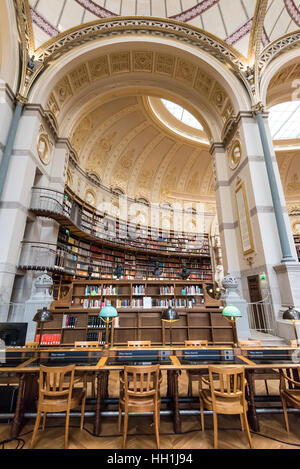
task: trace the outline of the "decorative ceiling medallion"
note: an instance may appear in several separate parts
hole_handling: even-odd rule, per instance
[[[37,152],[39,157],[41,161],[44,165],[48,165],[50,161],[50,143],[48,135],[45,133],[41,133],[39,136],[37,146]]]
[[[229,152],[229,165],[231,170],[235,170],[238,166],[240,164],[242,153],[241,145],[239,141],[237,140],[236,139],[233,143]]]
[[[85,195],[85,202],[92,206],[95,206],[96,201],[96,197],[94,191],[90,189],[87,189]]]

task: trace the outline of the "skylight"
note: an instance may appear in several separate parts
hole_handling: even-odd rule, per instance
[[[275,140],[300,138],[300,101],[290,101],[292,102],[287,102],[276,105],[270,108],[269,120],[269,124],[271,132],[272,138]]]
[[[170,101],[163,99],[162,100],[162,101],[164,105],[173,116],[185,124],[191,127],[201,130],[203,130],[203,128],[199,121],[190,113],[182,107]]]

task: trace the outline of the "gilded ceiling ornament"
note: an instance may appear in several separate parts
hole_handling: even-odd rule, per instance
[[[90,72],[91,80],[95,80],[109,75],[109,71],[108,56],[106,55],[104,56],[98,57],[98,58],[88,63],[89,70]]]
[[[56,116],[59,111],[59,107],[55,98],[54,94],[52,92],[47,103],[45,109],[50,111]]]
[[[155,66],[155,71],[162,74],[173,75],[175,66],[175,57],[171,55],[167,54],[161,55],[163,54],[158,54],[156,55]]]
[[[196,66],[192,63],[178,59],[177,63],[176,72],[176,78],[178,78],[188,82],[192,84],[196,69]]]
[[[128,52],[124,52],[120,53],[115,53],[110,55],[110,60],[112,73],[120,73],[129,72],[130,70],[130,53]]]
[[[135,151],[137,150],[133,149],[123,154],[120,160],[120,163],[123,168],[127,170],[131,168],[133,164],[135,157],[134,159]]]
[[[288,194],[295,195],[300,193],[300,183],[298,175],[295,173],[292,177],[290,182],[287,186],[287,192]]]
[[[67,100],[67,99],[73,95],[73,93],[67,76],[66,76],[55,86],[54,91],[60,104],[64,104]]]
[[[74,70],[69,73],[70,81],[72,85],[74,90],[77,90],[90,83],[86,65],[84,64],[78,67]]]
[[[133,52],[133,67],[134,71],[143,71],[150,72],[152,71],[153,59],[153,53],[151,52]]]

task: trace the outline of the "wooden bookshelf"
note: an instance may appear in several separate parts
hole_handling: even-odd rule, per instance
[[[210,297],[205,283],[193,280],[173,281],[158,280],[148,281],[124,280],[82,281],[76,280],[70,285],[69,290],[65,296],[59,300],[53,302],[50,308],[54,316],[54,320],[46,324],[43,333],[61,333],[61,345],[68,346],[73,345],[75,341],[98,340],[100,344],[104,342],[104,323],[99,322],[99,314],[102,303],[114,305],[118,311],[119,316],[114,332],[114,345],[119,346],[127,345],[128,340],[150,340],[154,346],[169,345],[170,341],[169,325],[161,322],[161,312],[171,305],[177,310],[180,318],[172,327],[172,337],[173,345],[183,345],[185,340],[207,339],[210,344],[228,345],[233,343],[232,325],[223,318],[221,313],[222,307],[221,302]],[[65,323],[68,316],[70,322]]]
[[[138,250],[132,250],[116,245],[97,244],[91,243],[67,232],[62,227],[59,232],[56,262],[57,270],[62,269],[66,273],[79,277],[87,277],[88,272],[88,268],[92,260],[93,270],[92,278],[98,280],[105,278],[113,279],[113,273],[117,264],[121,264],[124,268],[124,278],[129,280],[132,279],[139,279],[143,280],[155,278],[153,271],[157,262],[161,271],[161,277],[163,280],[172,279],[179,279],[183,264],[185,264],[190,271],[190,279],[208,282],[212,281],[212,270],[209,252],[197,255],[183,254],[180,256],[170,253],[166,253],[162,254],[158,252],[153,253],[145,252]]]

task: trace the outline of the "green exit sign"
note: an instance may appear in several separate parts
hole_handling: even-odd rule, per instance
[[[262,274],[258,277],[260,277],[260,280],[265,280],[266,279],[266,275],[264,274]]]

